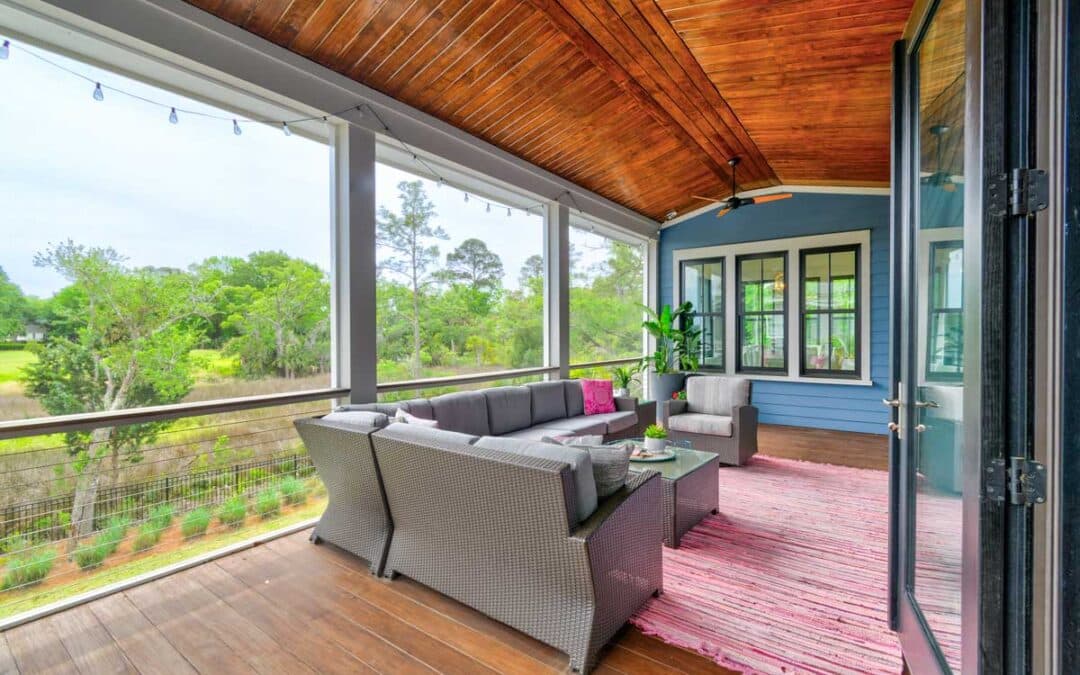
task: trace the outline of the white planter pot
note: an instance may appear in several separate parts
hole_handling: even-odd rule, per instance
[[[647,436],[644,440],[645,449],[649,452],[654,453],[661,453],[665,451],[667,447],[667,439],[659,438],[649,438]]]
[[[628,389],[624,388],[617,388],[613,390],[613,395],[616,397],[628,397],[629,393]]]

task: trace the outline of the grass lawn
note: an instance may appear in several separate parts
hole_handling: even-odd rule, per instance
[[[35,355],[28,351],[24,350],[0,350],[0,384],[11,383],[17,382],[22,368],[34,362],[36,359]]]

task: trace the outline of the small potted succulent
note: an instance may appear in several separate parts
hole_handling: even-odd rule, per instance
[[[652,424],[645,429],[644,434],[644,446],[646,450],[651,453],[657,454],[665,452],[667,445],[667,438],[668,434],[665,428],[658,424]]]
[[[623,367],[617,367],[612,370],[612,380],[614,388],[613,393],[615,397],[628,397],[631,384],[636,380],[637,374],[640,369],[640,365],[635,366]]]

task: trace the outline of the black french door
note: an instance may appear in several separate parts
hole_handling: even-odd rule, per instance
[[[1033,459],[1034,212],[1039,178],[1034,170],[1035,0],[932,0],[895,51],[893,219],[893,380],[891,458],[892,537],[890,614],[911,673],[1026,673],[1031,659],[1031,511],[1036,497],[1009,480],[1036,470]]]

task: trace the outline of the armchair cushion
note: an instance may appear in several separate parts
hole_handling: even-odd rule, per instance
[[[538,382],[527,385],[531,393],[531,407],[532,417],[531,422],[533,426],[542,423],[567,417],[567,413],[565,387],[562,381]]]
[[[675,431],[707,435],[731,437],[733,433],[732,417],[728,416],[713,415],[697,413],[687,413],[679,415],[672,415],[668,420],[668,428]]]
[[[698,413],[710,415],[731,416],[734,407],[748,404],[750,395],[750,382],[747,378],[712,376],[696,376],[688,378],[686,382],[688,410],[691,413]]]
[[[585,520],[595,511],[598,503],[592,464],[589,452],[578,448],[504,437],[487,437],[480,438],[476,443],[476,447],[496,450],[521,455],[564,462],[570,466],[575,492],[576,514],[572,514],[575,524]]]
[[[338,422],[352,426],[367,428],[381,428],[386,427],[389,423],[389,419],[387,415],[380,412],[352,410],[330,412],[321,419],[333,422]]]

